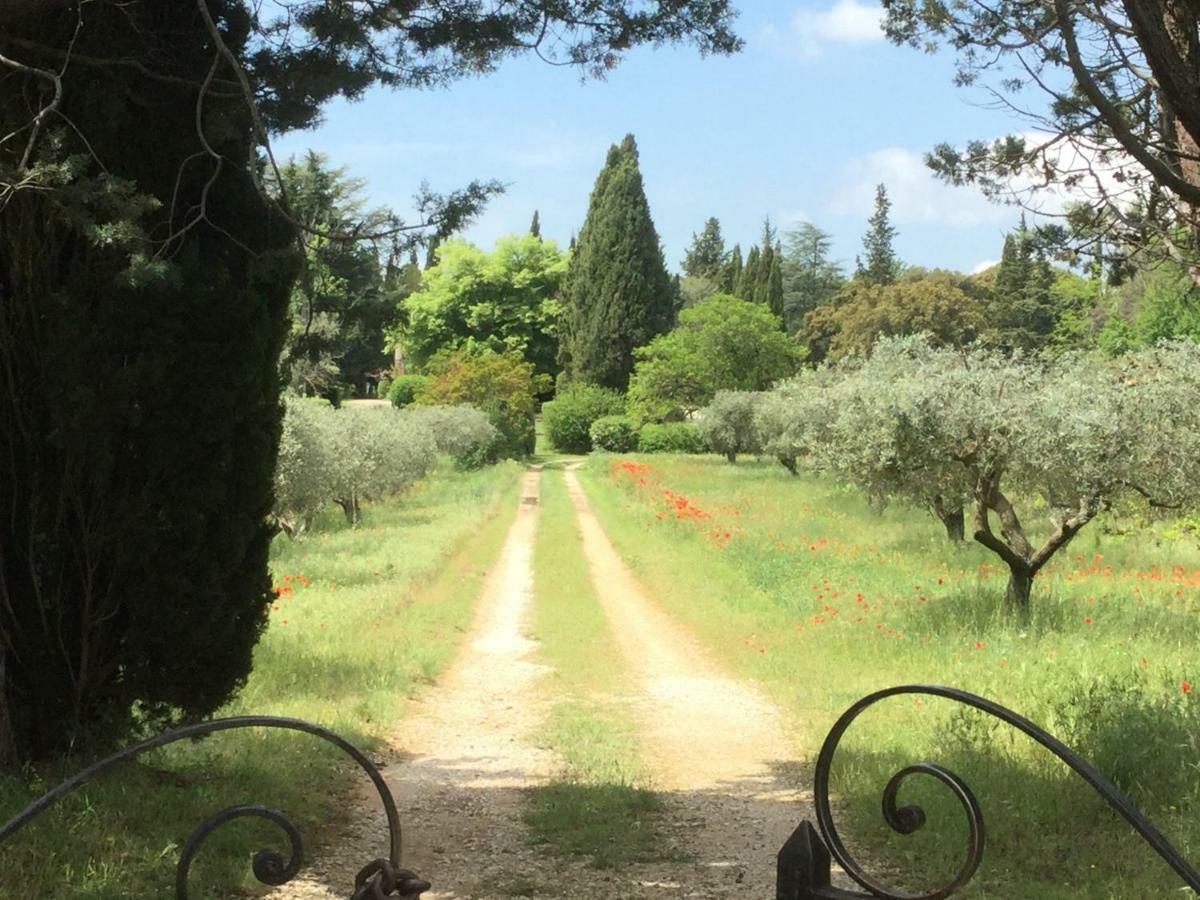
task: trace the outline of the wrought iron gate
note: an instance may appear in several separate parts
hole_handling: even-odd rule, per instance
[[[826,737],[817,760],[814,778],[815,825],[801,821],[777,856],[776,900],[855,900],[873,897],[885,900],[942,900],[955,894],[972,879],[982,859],[986,835],[982,810],[972,791],[958,775],[933,762],[918,762],[900,769],[884,786],[881,813],[889,826],[899,834],[911,834],[925,826],[925,813],[918,805],[897,805],[900,788],[910,775],[928,775],[949,789],[966,816],[967,832],[963,861],[954,877],[942,886],[918,893],[906,893],[886,885],[869,875],[843,844],[834,823],[829,794],[830,770],[840,740],[857,717],[876,703],[896,695],[915,694],[944,698],[984,712],[1025,734],[1063,761],[1107,801],[1176,873],[1184,884],[1200,896],[1200,876],[1134,804],[1091,764],[1030,720],[985,698],[957,689],[927,685],[903,685],[871,693],[846,710]],[[301,732],[329,742],[348,755],[371,780],[381,800],[388,828],[389,857],[370,861],[346,889],[351,900],[416,900],[431,884],[402,866],[402,831],[394,797],[375,765],[355,746],[326,728],[300,720],[265,715],[221,719],[178,729],[141,742],[101,760],[36,800],[0,828],[0,846],[66,795],[140,754],[173,743],[235,729],[270,728]],[[188,900],[188,877],[193,860],[210,834],[226,823],[245,817],[261,818],[276,824],[289,839],[288,857],[274,848],[257,851],[251,863],[254,876],[265,885],[283,885],[295,878],[303,865],[303,841],[297,828],[282,811],[262,805],[235,805],[219,811],[202,822],[185,841],[176,867],[175,888],[177,900]],[[831,878],[834,861],[866,893],[833,887]]]

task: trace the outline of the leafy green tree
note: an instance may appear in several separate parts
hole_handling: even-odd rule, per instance
[[[867,356],[879,338],[923,334],[936,346],[964,347],[979,338],[987,324],[984,306],[969,296],[961,287],[962,277],[940,273],[917,279],[906,279],[887,285],[875,285],[856,279],[848,283],[830,304],[818,308],[811,313],[807,325],[811,359],[815,346],[825,350],[822,359],[837,360],[850,355]]]
[[[372,84],[418,88],[490,71],[509,56],[533,52],[602,74],[636,44],[687,41],[721,54],[738,49],[726,0],[690,0],[668,4],[547,0],[505,5],[431,2],[353,4],[279,0],[266,11],[242,0],[193,3],[55,2],[4,0],[0,44],[6,85],[0,97],[0,339],[0,763],[45,756],[101,735],[107,738],[213,712],[245,678],[271,596],[267,565],[273,472],[281,422],[278,365],[297,260],[289,199],[270,197],[260,178],[268,135],[314,126],[327,99],[360,97]],[[495,183],[475,183],[445,196],[422,190],[419,221],[388,224],[391,235],[447,236],[499,188]]]
[[[460,349],[515,352],[534,365],[535,371],[553,377],[557,372],[557,327],[561,312],[559,297],[568,262],[556,243],[529,234],[499,238],[490,254],[463,240],[454,238],[441,246],[437,264],[425,272],[422,288],[404,301],[405,324],[392,338],[406,347],[409,362],[419,368],[441,351]]]
[[[1034,351],[1046,346],[1057,322],[1057,303],[1053,293],[1054,274],[1043,252],[1037,248],[1029,231],[1023,227],[1006,238],[996,277],[991,314],[993,338],[1002,346],[1011,350]]]
[[[680,418],[707,405],[719,390],[758,391],[795,371],[800,351],[781,330],[778,318],[762,305],[720,294],[682,312],[679,327],[637,351],[637,366],[629,391],[631,409],[647,420],[658,421]]]
[[[708,219],[700,234],[693,234],[692,244],[686,252],[682,265],[685,276],[702,278],[714,284],[718,284],[723,275],[728,256],[721,231],[719,220],[713,217]]]
[[[780,318],[781,324],[784,320],[785,299],[782,270],[782,248],[778,243],[773,249],[766,285],[766,304],[771,311]]]
[[[814,309],[827,303],[841,287],[845,280],[839,265],[830,259],[832,236],[810,223],[804,222],[785,232],[782,251],[783,317],[789,333],[795,333],[802,326],[805,316]]]
[[[677,291],[665,267],[662,250],[645,195],[635,139],[630,134],[618,145],[613,145],[592,192],[587,216],[570,260],[564,290],[563,366],[573,379],[625,390],[633,365],[633,350],[672,327],[676,311]]]
[[[863,239],[864,254],[855,277],[869,284],[886,285],[894,282],[902,270],[902,265],[892,247],[897,233],[890,221],[890,204],[885,185],[879,184],[876,189],[874,212],[869,220],[869,228]]]
[[[760,453],[762,448],[755,422],[755,408],[762,396],[761,392],[747,391],[719,390],[714,396],[711,402],[699,413],[696,424],[699,435],[709,449],[724,456],[729,463],[736,463],[739,454]]]

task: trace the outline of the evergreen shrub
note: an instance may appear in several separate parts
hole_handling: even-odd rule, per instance
[[[398,408],[404,408],[415,402],[416,397],[427,384],[429,380],[428,376],[413,374],[397,375],[387,387],[387,393],[381,395]]]
[[[543,423],[548,440],[557,451],[568,453],[588,453],[592,448],[590,429],[593,423],[602,417],[624,414],[626,401],[618,391],[591,384],[574,383],[552,401],[543,405],[542,411]]]
[[[638,434],[637,451],[643,453],[662,453],[699,454],[705,452],[706,447],[695,425],[691,422],[674,422],[662,424],[649,423],[642,426]]]
[[[604,416],[594,421],[589,430],[591,441],[594,449],[610,452],[621,453],[631,452],[637,449],[638,441],[638,425],[635,419],[623,415]]]

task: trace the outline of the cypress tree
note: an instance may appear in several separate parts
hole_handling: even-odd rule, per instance
[[[101,214],[168,232],[174,210],[198,209],[206,196],[205,216],[180,235],[166,267],[139,269],[117,242],[90,242],[80,213],[49,191],[17,191],[5,202],[0,227],[0,599],[0,718],[8,717],[0,754],[28,759],[213,712],[245,677],[273,595],[267,567],[275,459],[281,422],[279,360],[295,263],[292,231],[271,212],[246,173],[254,126],[240,97],[209,95],[200,124],[223,165],[216,173],[187,162],[197,153],[196,99],[136,67],[64,68],[62,145],[44,143],[37,159],[51,166],[72,154],[106,161],[104,177],[84,168],[66,195],[86,204],[89,190],[107,198]],[[96,58],[141,60],[150,41],[170,41],[169,72],[199,84],[213,63],[211,38],[189,4],[94,4],[73,50]],[[11,37],[37,40],[76,29],[75,4],[49,4],[33,21],[5,21]],[[0,90],[0,134],[26,123],[31,85]],[[233,27],[225,36],[236,54],[241,36]],[[142,201],[112,184],[136,184]],[[230,5],[214,2],[214,16]]]
[[[720,284],[727,256],[718,218],[713,217],[708,219],[700,235],[693,234],[692,243],[687,252],[681,266],[687,276],[704,278],[715,284]]]
[[[738,298],[749,301],[754,299],[755,290],[758,283],[758,273],[760,262],[760,248],[756,245],[750,249],[736,287],[735,294]]]
[[[784,312],[784,302],[785,296],[784,292],[782,266],[783,259],[782,246],[777,244],[774,251],[768,282],[767,304],[773,313],[779,316],[782,324]]]
[[[529,230],[529,233],[533,236],[541,240],[542,236],[541,232],[539,211],[535,209]]]
[[[724,267],[720,284],[723,291],[728,294],[735,295],[738,288],[744,267],[742,253],[740,245],[735,244]]]
[[[897,233],[895,228],[890,224],[890,204],[884,184],[878,184],[876,192],[874,213],[869,220],[869,228],[863,240],[865,255],[865,264],[859,260],[857,276],[868,284],[887,285],[895,281],[901,265],[893,250],[893,241]]]
[[[674,320],[677,293],[668,273],[645,195],[635,139],[629,134],[621,144],[612,146],[592,192],[588,212],[569,266],[564,289],[563,361],[568,367],[571,379],[625,390],[633,365],[633,350],[670,329]]]
[[[772,274],[772,268],[776,266],[774,245],[765,244],[760,251],[760,256],[757,268],[753,292],[751,300],[768,306],[770,299],[770,285]]]

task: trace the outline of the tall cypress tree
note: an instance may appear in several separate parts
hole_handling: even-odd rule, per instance
[[[735,295],[739,286],[744,266],[742,252],[739,244],[735,244],[731,252],[722,273],[721,288],[726,293]]]
[[[742,300],[753,301],[758,279],[758,273],[761,255],[759,247],[756,245],[751,247],[744,264],[734,294]]]
[[[542,236],[541,232],[539,211],[535,209],[529,230],[529,233],[533,236],[541,240]]]
[[[592,192],[588,212],[571,259],[564,290],[563,364],[572,379],[625,390],[633,365],[633,351],[673,326],[677,293],[668,273],[645,195],[634,136],[628,134],[621,144],[612,147]]]
[[[868,284],[887,285],[895,281],[901,265],[893,249],[893,241],[897,233],[895,228],[890,224],[890,210],[891,204],[887,196],[885,185],[879,183],[876,192],[874,213],[869,220],[869,228],[863,240],[865,262],[860,260],[857,276]]]
[[[782,325],[784,312],[784,293],[782,269],[783,256],[781,244],[776,244],[773,255],[767,283],[767,295],[766,302],[772,312],[779,316]]]

